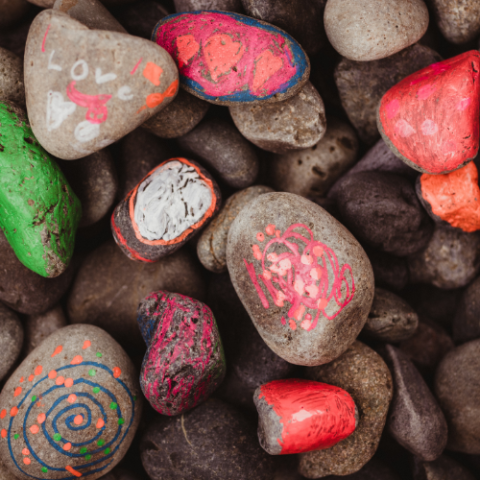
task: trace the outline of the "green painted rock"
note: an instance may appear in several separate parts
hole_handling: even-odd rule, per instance
[[[0,178],[0,225],[20,261],[28,268],[45,277],[56,277],[66,269],[73,254],[75,234],[81,215],[81,205],[59,168],[35,138],[23,111],[12,104],[5,102],[0,104],[0,167],[2,174]]]

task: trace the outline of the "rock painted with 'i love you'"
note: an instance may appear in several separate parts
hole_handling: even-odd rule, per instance
[[[258,434],[260,444],[270,455],[301,453],[329,448],[346,438],[353,433],[358,422],[358,412],[351,395],[341,388],[323,383],[300,379],[273,380],[257,388],[254,394],[254,401],[259,415]]]
[[[25,51],[25,80],[27,109],[34,133],[44,148],[58,158],[72,160],[84,157],[111,144],[133,130],[169,104],[178,93],[178,72],[173,60],[165,50],[149,41],[122,33],[100,30],[91,30],[65,13],[55,10],[45,10],[35,18],[30,28]]]
[[[147,350],[142,365],[140,377],[140,385],[145,396],[155,410],[164,415],[174,416],[184,413],[207,399],[221,383],[226,373],[225,358],[219,332],[213,315],[209,307],[197,300],[178,294],[161,291],[148,295],[140,304],[138,310],[138,322],[143,337],[147,345]]]
[[[294,194],[286,193],[267,193],[255,199],[237,215],[229,231],[227,247],[227,266],[236,291],[262,338],[275,353],[287,361],[297,365],[314,366],[330,362],[343,353],[356,338],[366,322],[374,297],[374,283],[372,267],[364,250],[348,230],[322,208],[309,200]]]
[[[192,94],[212,103],[229,106],[244,102],[256,103],[261,102],[275,102],[285,100],[298,93],[309,78],[310,70],[309,60],[302,48],[289,34],[279,28],[259,20],[244,15],[211,10],[175,14],[166,17],[157,24],[152,35],[152,40],[169,52],[176,61],[179,69],[181,85]]]
[[[407,77],[386,92],[380,103],[377,118],[377,125],[382,137],[396,155],[411,167],[423,173],[436,174],[446,174],[463,166],[475,157],[478,151],[479,142],[480,88],[479,82],[480,62],[480,52],[473,50],[441,62],[433,64]]]

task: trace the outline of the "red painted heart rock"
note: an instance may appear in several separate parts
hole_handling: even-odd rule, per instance
[[[478,169],[473,161],[462,168],[445,175],[436,175],[422,174],[417,181],[417,195],[429,214],[437,221],[444,221],[454,227],[459,228],[466,232],[473,232],[480,229],[480,189],[478,183]]]
[[[344,390],[335,386],[308,380],[292,379],[274,381],[260,386],[254,393],[254,400],[259,416],[258,435],[261,446],[271,455],[300,453],[330,448],[353,433],[358,422],[358,412],[352,397]]]
[[[377,119],[378,128],[382,136],[395,154],[413,168],[424,173],[443,174],[451,172],[463,166],[476,156],[479,144],[479,93],[480,52],[470,51],[449,59],[429,66],[407,77],[389,90],[383,97],[380,103]]]

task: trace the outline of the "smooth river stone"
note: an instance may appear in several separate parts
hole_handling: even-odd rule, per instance
[[[173,416],[182,414],[202,403],[218,388],[226,373],[225,358],[221,338],[213,314],[209,307],[195,299],[174,293],[159,291],[149,295],[140,303],[137,313],[137,320],[147,347],[140,374],[140,385],[145,396],[155,410],[163,415]]]
[[[438,63],[433,64],[408,76],[385,93],[380,103],[377,116],[377,126],[383,138],[397,156],[410,166],[423,173],[438,174],[445,174],[462,167],[477,155],[479,144],[480,93],[477,87],[480,73],[480,52],[473,50]]]
[[[166,51],[149,41],[121,33],[99,30],[90,30],[78,21],[59,11],[45,10],[35,18],[29,32],[25,54],[25,79],[27,108],[33,131],[43,146],[54,155],[67,161],[84,157],[111,144],[131,131],[168,105],[176,95],[179,86],[177,67]]]
[[[275,102],[285,100],[298,93],[309,78],[310,70],[309,60],[302,48],[290,35],[274,26],[241,14],[212,11],[174,14],[164,18],[157,25],[152,35],[152,40],[167,50],[177,62],[182,87],[194,95],[215,104],[228,106],[246,102]]]
[[[258,434],[260,444],[270,455],[282,455],[307,452],[314,450],[321,450],[329,448],[351,435],[355,429],[358,421],[358,411],[352,398],[344,389],[323,383],[300,379],[276,380],[260,386],[254,393],[254,401],[259,415]]]
[[[182,158],[174,158],[162,163],[149,173],[127,196],[116,208],[111,217],[111,226],[114,239],[121,249],[130,259],[151,264],[176,251],[201,230],[219,210],[221,205],[221,194],[218,186],[209,173],[195,162]]]
[[[139,424],[142,410],[142,398],[135,370],[131,361],[122,348],[105,332],[97,327],[86,325],[74,325],[58,330],[49,337],[26,358],[7,381],[0,397],[0,455],[7,468],[19,479],[27,480],[31,478],[52,479],[70,479],[81,476],[94,480],[106,474],[120,461],[129,448]]]
[[[336,220],[321,207],[297,195],[286,193],[268,193],[257,198],[239,213],[230,228],[227,247],[227,266],[235,289],[260,334],[269,347],[278,355],[293,364],[311,366],[329,363],[343,353],[353,342],[365,324],[373,301],[374,283],[372,267],[363,249],[352,235]]]
[[[61,274],[67,268],[73,254],[76,230],[81,216],[81,204],[60,169],[38,142],[33,133],[23,110],[10,103],[0,103],[0,168],[2,172],[0,183],[0,225],[19,259],[25,266],[41,276],[52,278]]]
[[[25,90],[23,78],[23,62],[18,56],[6,49],[0,47],[0,100],[6,100],[11,101],[23,107],[25,104]]]

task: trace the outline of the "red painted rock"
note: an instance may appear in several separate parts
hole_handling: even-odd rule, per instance
[[[234,105],[240,102],[278,101],[285,100],[299,92],[308,79],[310,72],[310,62],[302,48],[290,35],[275,26],[240,14],[215,11],[197,11],[167,16],[158,23],[152,35],[152,40],[167,50],[176,61],[179,69],[181,84],[187,91],[207,101],[221,105]]]
[[[437,221],[443,221],[466,232],[473,232],[480,229],[480,189],[478,183],[478,170],[473,161],[462,168],[444,175],[435,175],[423,174],[418,178],[416,187],[418,197],[432,218]]]
[[[358,412],[352,397],[344,390],[335,386],[313,381],[297,379],[287,379],[285,380],[276,380],[260,386],[254,393],[254,401],[259,414],[258,435],[261,446],[271,455],[300,453],[330,448],[353,433],[358,422]]]
[[[195,162],[182,158],[173,158],[162,163],[146,175],[142,181],[136,186],[116,208],[111,217],[111,226],[114,239],[121,249],[130,259],[150,263],[155,262],[177,250],[193,236],[199,232],[217,212],[221,205],[221,194],[215,180],[201,167]]]
[[[396,155],[413,168],[424,173],[437,174],[445,174],[460,168],[476,156],[479,144],[479,93],[480,52],[470,51],[429,66],[407,77],[389,90],[381,100],[377,117],[377,124],[381,135]]]

